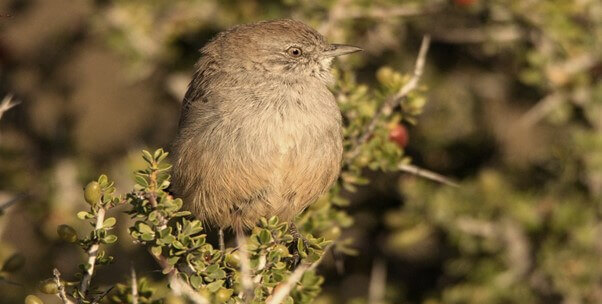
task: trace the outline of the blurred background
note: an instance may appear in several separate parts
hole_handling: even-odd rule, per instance
[[[59,267],[66,276],[73,276],[83,255],[79,248],[58,241],[56,226],[65,223],[88,230],[74,215],[86,207],[81,195],[83,186],[101,173],[109,174],[123,193],[133,186],[132,171],[141,167],[140,149],[168,146],[176,131],[180,104],[201,48],[214,34],[233,25],[267,19],[290,17],[310,23],[331,41],[362,46],[366,52],[336,62],[337,69],[353,72],[358,82],[369,86],[376,82],[375,72],[383,65],[410,74],[423,34],[430,34],[433,40],[421,82],[426,88],[427,102],[415,125],[404,125],[410,139],[404,151],[414,164],[458,181],[459,189],[403,173],[365,172],[372,182],[347,195],[351,203],[347,210],[356,223],[342,233],[352,237],[358,255],[344,257],[344,272],[337,272],[330,262],[321,267],[326,279],[318,303],[367,303],[370,283],[377,278],[386,285],[386,303],[602,303],[602,2],[598,0],[446,0],[403,1],[381,0],[275,0],[265,1],[243,0],[143,0],[4,0],[0,2],[0,98],[11,93],[19,103],[0,117],[0,204],[17,197],[19,201],[9,207],[0,205],[0,261],[18,252],[27,260],[22,270],[0,274],[0,303],[22,303],[24,295],[35,292],[37,281],[51,276],[52,268]],[[127,276],[132,261],[143,275],[159,278],[154,262],[142,249],[126,241],[110,249],[118,257],[113,267],[98,271],[98,282],[111,285]],[[44,297],[45,303],[58,303],[57,297]],[[116,233],[129,241],[126,230]]]

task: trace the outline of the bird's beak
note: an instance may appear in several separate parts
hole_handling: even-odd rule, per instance
[[[331,48],[323,53],[325,57],[334,57],[344,55],[361,51],[363,51],[363,49],[355,46],[340,44],[331,44]]]

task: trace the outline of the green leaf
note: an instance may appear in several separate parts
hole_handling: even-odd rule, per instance
[[[299,255],[304,258],[308,255],[307,254],[305,251],[305,247],[304,243],[302,239],[298,239],[297,242],[297,248]]]
[[[168,235],[164,237],[163,237],[160,239],[162,243],[167,244],[171,244],[176,240],[174,236],[172,235]]]
[[[207,289],[211,292],[214,293],[218,290],[223,286],[224,280],[218,280],[214,282],[207,285]]]
[[[103,240],[103,242],[107,244],[111,244],[117,241],[117,239],[118,239],[116,235],[107,235]]]
[[[171,242],[172,246],[177,249],[182,250],[187,249],[181,242],[176,240],[176,241]]]
[[[154,234],[154,232],[152,228],[146,224],[145,223],[139,222],[138,225],[138,230],[142,233]]]
[[[194,289],[199,289],[203,283],[203,281],[201,277],[197,275],[193,275],[191,276],[190,277],[190,283]]]
[[[102,227],[103,225],[103,228],[108,228],[113,227],[116,223],[116,218],[112,217],[110,217],[104,220]]]
[[[266,218],[264,217],[263,216],[260,220],[261,227],[268,227],[268,222]]]
[[[153,155],[153,159],[158,160],[161,155],[162,157],[163,151],[164,150],[160,148],[156,150]]]
[[[93,218],[94,216],[90,213],[85,211],[81,211],[77,213],[77,217],[82,220],[89,219]]]
[[[259,240],[261,244],[268,244],[271,240],[272,238],[270,233],[269,230],[265,229],[262,229],[259,235]]]
[[[276,216],[272,216],[268,221],[268,223],[270,226],[274,226],[278,224],[278,218]]]
[[[187,211],[181,211],[177,212],[173,214],[172,213],[172,217],[180,217],[187,216],[191,214],[191,212]]]
[[[138,176],[135,176],[135,180],[136,184],[137,184],[145,188],[149,186],[149,184],[147,180],[144,177],[140,176],[136,175]]]
[[[167,260],[169,265],[175,265],[178,261],[181,258],[179,257],[170,257],[172,258],[168,258],[168,260]]]
[[[151,154],[146,150],[144,150],[142,151],[143,155],[143,159],[149,164],[152,164],[153,160],[153,158]]]
[[[162,149],[162,154],[158,157],[157,158],[157,162],[162,162],[169,154],[168,152],[164,152]]]
[[[162,251],[162,248],[159,246],[152,246],[151,248],[151,252],[154,256],[158,256],[161,255]]]
[[[220,268],[218,264],[213,264],[208,267],[207,267],[206,271],[209,273],[208,277],[215,280],[218,279],[222,279],[226,277],[226,272]]]

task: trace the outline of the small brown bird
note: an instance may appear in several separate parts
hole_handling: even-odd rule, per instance
[[[328,43],[317,31],[299,21],[284,19],[237,26],[220,33],[201,49],[201,57],[196,66],[196,70],[183,101],[178,134],[173,144],[173,184],[175,193],[184,199],[185,207],[202,220],[223,229],[229,227],[240,232],[255,225],[261,217],[277,216],[289,222],[330,187],[339,175],[343,150],[341,115],[333,95],[326,86],[332,81],[330,67],[333,57],[360,51],[358,47]]]

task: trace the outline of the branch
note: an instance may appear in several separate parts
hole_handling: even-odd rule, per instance
[[[137,278],[135,269],[133,265],[131,265],[131,278],[132,300],[132,304],[138,304],[138,297]]]
[[[369,286],[368,304],[382,304],[384,299],[385,294],[386,278],[386,269],[385,264],[382,260],[378,259],[374,263],[372,270]]]
[[[239,249],[239,253],[241,264],[241,279],[242,289],[241,293],[245,303],[251,303],[254,295],[254,285],[253,281],[251,277],[251,273],[250,261],[248,255],[245,236],[243,232],[239,231],[236,234]]]
[[[85,296],[90,285],[95,266],[96,259],[98,254],[98,252],[100,245],[100,241],[98,241],[90,247],[87,252],[88,256],[88,261],[87,263],[88,267],[84,274],[81,282],[80,289],[81,294]],[[106,211],[104,207],[100,207],[97,214],[97,218],[95,226],[95,230],[98,230],[102,228]]]
[[[294,286],[298,282],[299,282],[305,272],[309,269],[310,265],[308,264],[300,264],[294,271],[283,285],[282,284],[265,304],[280,304],[287,297]]]
[[[66,295],[65,288],[60,279],[60,274],[59,270],[55,268],[53,271],[54,279],[58,289],[58,297],[61,299],[64,304],[74,304],[74,302]]]
[[[319,260],[311,264],[302,264],[297,267],[289,277],[287,281],[283,283],[277,288],[273,294],[268,297],[266,304],[280,304],[290,293],[292,289],[301,279],[306,271],[314,270],[321,262],[327,251],[334,245],[330,244],[325,248],[323,253]]]
[[[409,164],[400,164],[398,167],[402,172],[406,172],[418,176],[431,180],[450,186],[455,187],[459,187],[459,184],[452,180],[444,176],[434,172]]]
[[[111,286],[111,287],[107,289],[98,296],[96,297],[94,301],[91,302],[91,304],[97,304],[101,302],[104,297],[111,292],[114,287],[115,286]]]
[[[545,97],[539,101],[524,114],[519,118],[519,124],[520,124],[526,127],[529,127],[534,125],[548,114],[564,100],[565,96],[564,94],[559,92],[555,92]]]
[[[158,171],[154,171],[150,174],[149,178],[150,180],[150,184],[149,188],[150,192],[147,197],[153,209],[157,210],[158,205],[157,201],[157,197],[156,190],[158,186],[157,177]],[[159,211],[157,214],[157,218],[159,219],[160,225],[159,227],[161,230],[166,228],[167,226],[168,220],[165,218],[163,216]]]
[[[415,67],[412,78],[395,94],[388,96],[377,112],[368,124],[361,136],[360,136],[355,140],[349,153],[346,162],[348,164],[352,162],[359,154],[362,146],[366,143],[373,134],[380,119],[387,116],[391,115],[392,111],[400,104],[402,100],[406,98],[409,93],[415,90],[423,73],[426,57],[430,43],[430,36],[426,35],[423,38],[419,52],[416,60]]]
[[[199,293],[196,291],[185,282],[179,278],[175,275],[171,275],[168,279],[169,281],[171,290],[178,296],[183,295],[190,299],[193,303],[198,304],[209,304],[209,301]]]
[[[22,193],[15,195],[15,196],[1,204],[0,205],[0,212],[4,211],[4,210],[13,205],[19,202],[24,199],[28,196],[26,193]]]
[[[4,113],[13,107],[19,104],[21,102],[15,101],[13,100],[13,96],[9,94],[5,96],[0,104],[0,119],[1,119]]]
[[[167,260],[163,255],[156,256],[150,252],[151,256],[155,259],[162,269],[163,271],[168,270],[170,271],[167,274],[168,278],[169,286],[175,295],[181,296],[185,296],[189,299],[196,304],[209,304],[209,301],[199,293],[192,288],[189,284],[178,277],[178,273],[177,269],[170,265]]]
[[[178,270],[168,263],[167,259],[162,255],[157,256],[152,253],[149,248],[149,253],[156,261],[167,275],[170,288],[173,292],[175,294],[179,296],[184,296],[191,300],[194,304],[209,304],[208,300],[196,291],[186,282],[181,279],[178,275]],[[150,176],[150,193],[146,197],[153,208],[153,209],[157,210],[158,206],[156,190],[157,186],[157,171],[153,171]],[[161,213],[157,213],[160,224],[158,228],[163,231],[167,226],[168,220]]]

